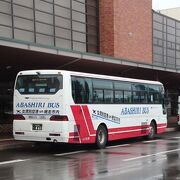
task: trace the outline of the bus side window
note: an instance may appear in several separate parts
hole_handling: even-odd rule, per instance
[[[144,84],[137,83],[133,83],[132,86],[132,92],[133,90],[132,95],[133,103],[143,103],[143,104],[148,102],[147,99],[148,86]]]
[[[84,86],[83,79],[79,79],[75,81],[77,82],[75,84],[76,90],[75,88],[76,95],[76,99],[77,103],[84,103],[84,89],[83,84]]]
[[[84,90],[85,88],[85,93],[84,102],[87,103],[92,103],[93,96],[92,93],[93,95],[92,90],[92,80],[89,78],[85,78],[85,82],[84,87],[85,85]]]
[[[96,103],[100,103],[109,104],[113,103],[114,99],[113,90],[113,85],[112,81],[108,80],[94,79],[93,80],[93,102]]]
[[[92,89],[92,82],[91,78],[86,78],[76,77],[72,77],[72,96],[76,104],[77,103],[92,103],[93,96]]]
[[[131,99],[132,95],[131,91],[124,91],[124,103],[131,103],[132,101],[132,97]]]
[[[84,79],[82,78],[77,78],[73,77],[72,80],[72,95],[75,102],[76,103],[84,103],[84,92],[85,94],[84,87]]]
[[[153,94],[150,94],[149,92],[149,103],[153,103],[154,101],[154,99]]]
[[[154,104],[161,104],[161,98],[160,95],[161,97],[160,93],[161,95],[160,91],[160,87],[156,85],[149,85],[149,89],[148,102]]]
[[[103,90],[101,89],[94,89],[93,94],[93,102],[96,103],[103,103]]]
[[[131,87],[131,83],[127,82],[120,81],[118,82],[119,81],[114,81],[114,85],[115,97],[115,103],[132,103],[132,94]]]
[[[76,103],[75,90],[75,78],[73,76],[71,80],[72,92],[72,97],[75,103]]]
[[[111,103],[109,104],[113,103],[114,99],[113,94],[113,90],[104,90],[104,102],[107,103]]]
[[[158,104],[161,103],[160,96],[160,94],[158,93],[150,93],[150,103]]]
[[[148,103],[148,95],[147,91],[143,91],[145,92],[140,92],[140,102],[143,103]]]
[[[123,91],[119,90],[115,90],[114,93],[115,93],[114,98],[115,96],[114,102],[117,103],[123,103]]]
[[[140,91],[133,91],[132,94],[133,103],[140,103]]]

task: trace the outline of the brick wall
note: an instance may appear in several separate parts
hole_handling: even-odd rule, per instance
[[[99,13],[100,19],[99,17],[100,24],[99,28],[100,34],[100,53],[104,55],[113,56],[114,56],[114,11],[114,7],[113,0],[99,0],[99,4],[100,10],[99,8]]]
[[[100,50],[101,54],[105,55],[109,55],[114,57],[126,59],[133,61],[143,62],[152,64],[152,0],[100,0]]]

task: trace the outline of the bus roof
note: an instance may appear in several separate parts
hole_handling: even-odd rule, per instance
[[[120,77],[116,76],[104,75],[88,73],[78,72],[74,71],[60,70],[24,70],[26,71],[21,71],[17,74],[20,75],[27,75],[44,74],[67,74],[81,77],[85,77],[101,79],[118,80],[130,82],[144,83],[149,84],[157,84],[161,85],[163,84],[158,81],[145,80],[130,78]]]

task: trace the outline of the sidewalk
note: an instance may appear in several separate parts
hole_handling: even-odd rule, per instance
[[[177,124],[173,124],[172,126],[168,126],[166,129],[166,132],[169,132],[178,131],[179,126],[178,128]]]
[[[33,144],[32,142],[24,141],[17,141],[13,139],[12,135],[10,135],[8,136],[0,137],[0,151],[3,150],[12,149],[25,147],[32,146]],[[166,132],[170,132],[177,131],[178,129],[177,123],[170,123],[172,124],[168,124],[168,126],[166,130]]]
[[[32,144],[32,142],[18,141],[17,141],[12,138],[7,138],[9,139],[0,139],[0,151],[3,150],[11,149],[20,148],[26,146],[31,146]]]
[[[170,117],[168,118],[167,127],[167,132],[174,131],[178,130],[179,128],[177,120],[177,119],[176,115],[175,117]]]

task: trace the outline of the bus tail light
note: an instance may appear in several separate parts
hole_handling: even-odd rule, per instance
[[[68,116],[67,116],[54,115],[50,117],[50,121],[68,121]]]
[[[15,120],[25,120],[25,117],[24,116],[19,114],[15,114],[14,117]]]

